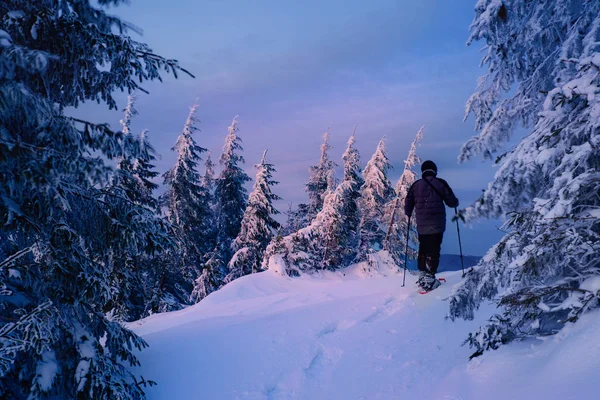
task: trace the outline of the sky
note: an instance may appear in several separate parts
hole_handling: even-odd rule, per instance
[[[181,0],[174,2],[154,0],[132,0],[130,4],[109,10],[143,30],[143,36],[131,33],[134,39],[145,42],[159,55],[177,60],[196,77],[166,77],[162,83],[152,82],[143,86],[150,94],[139,93],[136,107],[139,113],[132,125],[134,131],[149,130],[150,139],[160,156],[156,168],[162,173],[172,166],[176,157],[171,149],[180,133],[191,106],[197,101],[201,132],[195,136],[198,145],[210,149],[214,161],[218,158],[233,116],[239,115],[239,134],[244,144],[245,169],[252,178],[256,174],[253,168],[266,148],[277,171],[274,178],[281,183],[273,189],[284,199],[276,205],[282,211],[307,199],[304,190],[309,166],[318,163],[323,132],[330,129],[332,148],[329,156],[340,164],[347,140],[356,125],[357,144],[364,164],[369,160],[380,138],[385,137],[390,159],[395,168],[389,175],[394,184],[400,175],[411,143],[419,128],[424,125],[424,137],[418,150],[419,157],[437,162],[440,177],[446,179],[464,207],[474,201],[496,172],[492,163],[478,159],[459,165],[457,159],[461,145],[475,134],[473,118],[463,121],[465,104],[485,70],[480,67],[482,43],[466,46],[475,1],[461,0],[278,0]],[[499,221],[481,221],[461,228],[464,254],[483,255],[502,235]],[[95,122],[108,122],[116,130],[122,114],[95,104],[85,104],[76,113]],[[442,248],[443,253],[458,253],[457,229],[449,224]],[[116,97],[122,109],[126,103],[125,94]]]

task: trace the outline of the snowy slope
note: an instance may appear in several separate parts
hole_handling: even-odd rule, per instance
[[[469,362],[470,348],[460,346],[470,330],[482,321],[452,322],[444,319],[448,305],[442,300],[449,294],[452,285],[460,280],[460,272],[443,273],[449,282],[428,295],[417,295],[414,276],[408,275],[406,287],[401,287],[402,275],[367,277],[357,267],[352,270],[315,277],[287,278],[270,271],[241,278],[212,294],[197,305],[178,312],[156,315],[130,325],[149,342],[151,347],[140,354],[142,368],[136,372],[159,383],[148,391],[149,399],[244,399],[255,400],[311,399],[433,399],[448,400],[489,399],[591,399],[600,396],[595,377],[600,367],[600,316],[597,312],[587,315],[565,335],[541,341],[520,342],[486,354]],[[484,317],[489,308],[478,314]]]

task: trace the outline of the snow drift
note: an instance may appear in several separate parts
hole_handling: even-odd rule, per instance
[[[474,321],[451,322],[445,318],[449,305],[444,300],[461,277],[460,271],[441,274],[449,282],[428,295],[418,295],[413,275],[407,275],[406,286],[402,287],[402,275],[393,268],[368,271],[360,264],[341,271],[291,278],[269,271],[240,278],[212,294],[196,305],[180,311],[155,315],[130,325],[151,347],[140,354],[142,366],[139,371],[145,378],[157,381],[158,385],[148,390],[149,399],[247,399],[251,400],[316,399],[438,399],[442,400],[499,399],[592,399],[597,392],[595,376],[600,367],[600,313],[594,312],[584,315],[579,322],[555,337],[515,343],[469,361],[472,350],[461,345],[468,333],[481,324],[490,311],[491,305],[484,306]]]

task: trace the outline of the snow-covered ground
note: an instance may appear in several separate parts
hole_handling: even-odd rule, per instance
[[[402,275],[366,277],[358,266],[343,273],[330,273],[317,277],[286,278],[270,271],[238,279],[194,306],[181,311],[157,315],[131,324],[132,328],[146,339],[151,346],[140,354],[142,366],[137,372],[159,384],[148,390],[149,399],[243,399],[256,400],[311,399],[437,399],[441,400],[496,399],[592,399],[600,397],[600,386],[596,380],[600,365],[600,313],[589,313],[563,334],[544,340],[515,343],[469,361],[468,356],[474,351],[460,344],[490,311],[490,305],[479,313],[480,320],[452,322],[444,318],[448,307],[445,301],[453,285],[461,279],[460,272],[443,273],[449,282],[428,295],[418,295],[414,276],[407,274],[406,287],[401,287]]]

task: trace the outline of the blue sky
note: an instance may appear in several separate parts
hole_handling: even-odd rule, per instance
[[[330,156],[339,162],[352,128],[357,125],[357,144],[364,162],[368,160],[381,137],[386,136],[390,159],[396,167],[390,177],[394,181],[398,178],[411,141],[420,127],[425,124],[425,135],[418,153],[422,159],[432,159],[439,165],[439,174],[453,187],[463,206],[475,200],[495,172],[492,165],[479,159],[459,166],[456,161],[460,145],[474,134],[472,120],[463,121],[464,105],[484,71],[479,67],[482,43],[466,47],[475,1],[455,0],[372,0],[305,0],[253,1],[233,0],[175,1],[133,0],[131,5],[112,9],[114,13],[144,30],[143,36],[132,36],[149,44],[155,52],[169,58],[174,58],[196,75],[196,79],[184,77],[146,85],[151,95],[140,94],[137,107],[140,114],[133,124],[134,130],[149,129],[151,140],[161,157],[157,165],[161,173],[171,166],[175,158],[171,150],[193,103],[198,101],[201,132],[196,137],[198,144],[211,150],[214,159],[218,158],[228,126],[235,115],[239,115],[240,134],[245,145],[246,171],[254,177],[253,164],[258,161],[265,147],[278,171],[276,178],[282,183],[275,189],[285,200],[277,205],[283,212],[289,203],[305,202],[304,184],[308,176],[308,166],[317,162],[323,133],[329,126],[333,148]],[[499,221],[483,221],[462,229],[465,254],[481,255],[500,238]],[[121,114],[87,103],[78,112],[95,121],[110,122],[116,129]],[[458,253],[455,227],[450,226],[443,245],[443,253]],[[125,105],[125,97],[120,96],[120,105]]]

